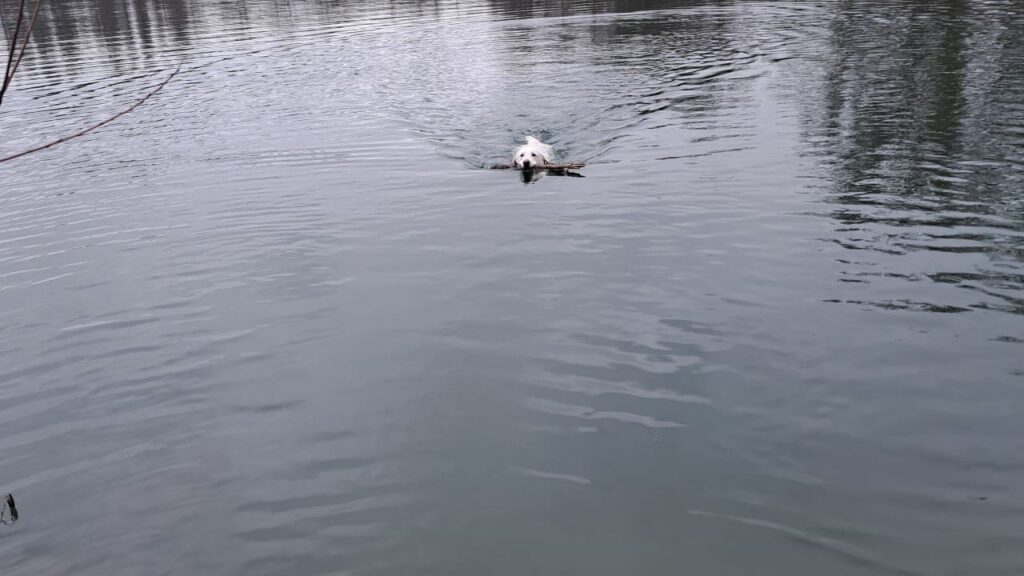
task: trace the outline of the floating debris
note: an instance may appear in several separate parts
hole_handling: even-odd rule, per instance
[[[19,518],[19,514],[12,494],[8,493],[5,497],[3,507],[0,511],[0,523],[7,524],[14,524]],[[10,521],[7,520],[5,516],[8,510],[10,511]]]

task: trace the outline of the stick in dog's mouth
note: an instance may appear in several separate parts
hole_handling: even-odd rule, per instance
[[[567,163],[565,164],[549,164],[519,168],[509,164],[495,164],[490,167],[492,169],[503,169],[528,170],[576,170],[584,168],[586,164],[578,163]]]

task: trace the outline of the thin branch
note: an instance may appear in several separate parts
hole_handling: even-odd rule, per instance
[[[10,68],[14,58],[14,54],[20,32],[20,28],[23,20],[25,0],[20,0],[13,34],[10,40],[10,45],[4,77],[5,81],[9,74]]]
[[[572,170],[584,168],[586,164],[580,163],[573,163],[555,164],[551,163],[537,166],[533,168],[517,168],[508,164],[496,164],[489,167],[492,169],[501,169],[532,170],[538,171],[547,170]]]
[[[0,158],[0,163],[6,162],[23,156],[49,148],[56,145],[87,134],[131,112],[162,89],[170,80],[180,72],[180,65],[167,78],[141,99],[128,108],[98,123],[72,134],[63,137],[43,145],[39,146],[8,156]]]
[[[9,83],[11,66],[14,60],[15,47],[16,47],[21,25],[23,20],[24,6],[25,0],[20,0],[17,19],[15,25],[13,34],[11,41],[4,75],[2,85],[0,85],[0,103]]]
[[[0,96],[0,100],[2,100],[2,92],[5,92],[13,80],[14,75],[24,55],[41,6],[44,0],[37,0],[35,8],[33,12],[32,17],[26,30],[22,45],[18,57],[6,78]]]

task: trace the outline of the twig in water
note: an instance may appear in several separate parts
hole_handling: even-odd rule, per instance
[[[5,497],[2,510],[0,508],[0,523],[7,524],[14,524],[19,518],[19,514],[14,501],[12,494],[8,493]],[[9,508],[11,515],[11,521],[8,523],[4,517]]]
[[[131,112],[159,91],[175,76],[180,72],[180,65],[167,78],[142,98],[126,109],[98,123],[72,134],[60,138],[43,145],[38,146],[6,157],[0,157],[0,163],[12,160],[28,154],[43,150],[78,137],[85,135]]]

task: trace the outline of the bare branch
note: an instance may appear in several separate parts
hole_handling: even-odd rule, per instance
[[[10,47],[7,60],[2,84],[0,84],[0,102],[2,102],[3,95],[6,91],[7,86],[9,82],[10,70],[14,60],[15,49],[21,26],[23,19],[25,0],[20,0],[18,10],[18,14],[10,44]]]
[[[44,0],[37,0],[35,8],[33,12],[24,36],[22,45],[17,58],[11,67],[9,59],[8,65],[10,66],[9,72],[5,76],[4,84],[0,90],[0,101],[13,80],[16,71],[24,55],[41,6]],[[19,24],[22,19],[22,15],[19,11]],[[13,48],[9,57],[13,55]]]
[[[39,146],[8,156],[0,158],[0,163],[6,162],[23,156],[49,148],[56,145],[87,134],[131,112],[162,89],[170,80],[180,72],[180,65],[168,77],[142,98],[126,109],[98,123],[72,134],[63,137],[43,145]]]

